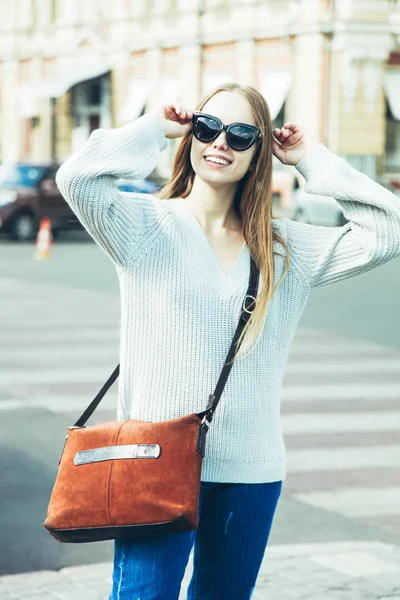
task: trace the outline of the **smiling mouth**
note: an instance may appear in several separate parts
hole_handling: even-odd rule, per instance
[[[232,163],[229,161],[224,159],[211,156],[208,156],[204,157],[206,162],[209,163],[221,166],[228,166]]]

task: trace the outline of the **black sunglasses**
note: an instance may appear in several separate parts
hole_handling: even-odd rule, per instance
[[[243,151],[249,149],[261,135],[261,131],[258,127],[243,123],[232,123],[226,126],[218,118],[202,112],[194,112],[192,121],[193,125],[193,134],[201,143],[208,143],[214,140],[220,135],[221,131],[225,130],[228,145],[234,150],[239,151]]]

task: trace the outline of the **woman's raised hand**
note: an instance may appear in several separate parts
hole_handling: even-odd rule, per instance
[[[311,142],[308,136],[298,126],[291,122],[287,122],[281,129],[273,129],[272,146],[274,155],[280,160],[280,162],[286,165],[296,166],[315,146],[315,142]]]
[[[164,131],[165,138],[172,139],[181,137],[192,128],[192,122],[193,112],[187,109],[178,102],[174,102],[170,103],[164,103],[155,111],[151,114],[158,122]]]

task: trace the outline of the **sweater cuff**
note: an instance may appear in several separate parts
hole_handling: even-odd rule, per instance
[[[167,146],[167,139],[162,128],[156,119],[150,114],[146,114],[139,118],[146,127],[146,133],[148,133],[150,139],[154,140],[157,145],[161,151],[165,150]]]

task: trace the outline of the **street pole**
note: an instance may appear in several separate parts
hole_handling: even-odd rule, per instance
[[[56,162],[56,133],[57,135],[56,128],[56,108],[57,100],[55,97],[51,97],[51,153],[51,162]]]

